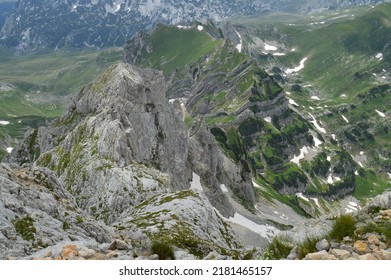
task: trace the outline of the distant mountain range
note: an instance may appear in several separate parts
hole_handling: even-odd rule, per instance
[[[266,11],[309,12],[321,9],[335,9],[357,5],[383,3],[379,0],[315,1],[272,0],[258,1],[252,0],[248,1],[238,0],[231,1],[227,0],[216,1],[204,0],[188,0],[179,2],[170,0],[41,0],[19,0],[16,4],[14,10],[3,26],[0,35],[0,42],[5,45],[21,52],[31,49],[75,47],[90,47],[99,48],[111,46],[121,46],[138,31],[149,30],[159,23],[173,24],[181,22],[213,20],[221,21],[233,16],[257,14]]]

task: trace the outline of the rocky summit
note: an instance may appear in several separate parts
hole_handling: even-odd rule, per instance
[[[245,250],[226,221],[235,211],[219,186],[223,183],[217,175],[225,171],[224,182],[234,186],[241,181],[237,167],[220,153],[213,136],[207,128],[201,125],[190,137],[183,122],[182,111],[179,102],[169,103],[165,97],[165,83],[162,73],[154,70],[142,70],[123,63],[111,67],[93,83],[82,89],[63,115],[50,125],[27,133],[24,141],[6,160],[10,163],[1,165],[1,193],[2,249],[0,258],[21,258],[33,255],[46,256],[39,253],[43,248],[57,246],[55,250],[66,250],[57,244],[75,244],[96,250],[96,245],[89,247],[85,244],[106,244],[118,239],[132,248],[150,248],[156,242],[173,245],[198,258],[207,257],[210,253],[231,258],[241,256]],[[80,256],[80,249],[77,254],[74,247],[66,247],[76,256]],[[70,253],[61,253],[61,258],[66,258]],[[132,252],[132,256],[140,254]]]

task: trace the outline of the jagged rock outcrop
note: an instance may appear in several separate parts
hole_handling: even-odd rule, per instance
[[[73,101],[62,117],[56,120],[51,125],[28,132],[24,141],[9,156],[7,160],[14,164],[32,164],[35,169],[48,171],[56,184],[50,188],[56,189],[59,184],[74,205],[85,216],[102,222],[111,232],[125,236],[130,240],[134,237],[134,233],[140,230],[151,240],[160,240],[184,249],[188,249],[200,259],[212,252],[240,252],[242,247],[220,215],[228,217],[235,213],[220,185],[225,183],[228,188],[239,189],[241,193],[249,198],[249,203],[254,200],[250,178],[243,179],[240,175],[239,168],[222,154],[214,137],[203,125],[189,136],[183,121],[182,111],[179,102],[169,103],[165,96],[165,85],[163,76],[159,71],[138,69],[127,64],[121,63],[111,67],[91,84],[83,89]],[[95,238],[94,234],[86,235]],[[112,234],[106,241],[113,238]],[[196,176],[201,176],[198,182]]]
[[[86,240],[102,243],[109,242],[115,237],[113,229],[91,217],[78,207],[76,201],[52,171],[41,167],[11,167],[5,164],[0,164],[0,259],[11,258],[22,258],[48,246],[52,246],[60,242],[69,242],[77,240]]]

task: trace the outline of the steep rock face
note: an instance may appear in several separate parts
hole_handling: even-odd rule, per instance
[[[188,148],[186,131],[181,116],[170,110],[164,96],[164,80],[160,74],[151,70],[137,72],[125,64],[121,64],[112,67],[93,84],[83,89],[74,103],[70,105],[66,113],[51,126],[32,133],[34,137],[28,136],[27,145],[22,143],[22,146],[38,146],[33,157],[28,150],[17,150],[10,156],[20,163],[33,161],[38,154],[37,164],[51,168],[66,184],[69,191],[78,196],[80,205],[100,218],[108,219],[107,211],[115,209],[111,215],[109,221],[113,221],[114,217],[129,205],[138,204],[151,194],[149,188],[164,192],[188,188],[191,177],[190,165],[187,160]],[[137,191],[128,187],[140,185],[143,191]],[[139,181],[137,177],[154,178],[149,181]],[[128,167],[135,161],[140,165]],[[145,165],[150,165],[152,172]],[[161,174],[157,169],[168,174]]]
[[[208,130],[200,130],[193,136],[189,138],[185,127],[179,102],[170,103],[166,100],[164,78],[159,71],[137,69],[127,64],[121,63],[113,66],[93,83],[82,90],[69,107],[63,116],[50,125],[28,133],[24,142],[9,155],[8,161],[15,163],[32,163],[36,166],[49,169],[74,202],[77,207],[92,218],[103,222],[122,235],[132,238],[132,234],[140,230],[152,240],[163,240],[182,248],[192,248],[200,259],[213,251],[220,253],[227,252],[232,255],[242,249],[229,227],[217,213],[214,208],[227,217],[235,212],[219,186],[224,183],[230,183],[234,187],[241,188],[243,193],[251,193],[251,184],[241,186],[242,180],[237,179],[238,168],[231,163],[230,169],[225,169],[225,161],[214,138]],[[189,188],[195,184],[197,173],[202,177],[198,187]],[[185,242],[188,238],[195,242],[190,245]],[[148,221],[155,222],[155,226],[150,226]],[[209,236],[209,232],[214,232],[213,236]],[[176,236],[175,242],[170,238]]]
[[[178,52],[175,56],[168,52],[161,46],[166,44],[164,37],[175,38],[175,45],[185,44],[180,38],[186,38],[186,44],[196,52],[201,48],[193,46],[189,37],[196,32],[199,25],[195,24],[182,28],[160,26],[149,34],[140,34],[125,44],[124,59],[130,63],[152,66],[165,71],[167,83],[167,95],[171,102],[180,101],[185,113],[185,123],[194,131],[201,127],[199,119],[203,119],[206,125],[204,130],[210,130],[224,155],[239,168],[238,176],[243,180],[242,185],[247,185],[252,177],[260,184],[276,190],[281,194],[295,195],[301,193],[317,197],[332,198],[343,197],[353,193],[356,185],[354,176],[358,166],[342,148],[332,151],[326,150],[325,140],[306,115],[301,116],[293,106],[275,77],[267,74],[255,60],[240,52],[238,45],[238,31],[230,24],[221,29],[212,24],[203,24],[203,31],[211,36],[206,38],[198,37],[195,44],[202,46],[215,44],[215,47],[203,52],[197,57],[187,57],[188,49]],[[254,205],[253,195],[239,188],[232,188],[237,198],[241,199],[242,203],[250,202]],[[175,61],[176,68],[166,66],[166,61]],[[308,207],[304,207],[294,199],[294,203],[307,212]],[[189,62],[182,66],[183,57]],[[156,59],[157,52],[164,60]],[[182,60],[177,59],[179,55]]]

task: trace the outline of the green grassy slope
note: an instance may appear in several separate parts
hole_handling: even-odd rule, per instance
[[[92,80],[111,64],[121,59],[122,55],[122,51],[113,49],[98,51],[92,51],[42,52],[38,54],[32,54],[17,56],[11,55],[7,49],[0,49],[0,120],[9,121],[10,125],[0,125],[0,145],[1,155],[5,154],[5,143],[1,143],[7,136],[16,137],[21,137],[27,127],[34,127],[38,126],[44,122],[60,115],[72,94],[76,94],[83,86]]]
[[[391,4],[384,4],[375,8],[363,7],[338,12],[317,14],[308,17],[302,16],[272,17],[244,19],[241,23],[247,27],[249,43],[246,49],[273,73],[279,75],[284,88],[291,93],[290,97],[300,105],[295,109],[304,115],[311,113],[322,123],[328,132],[324,136],[335,146],[340,146],[347,150],[358,164],[363,164],[364,168],[356,176],[356,188],[353,194],[360,199],[378,194],[391,186],[387,172],[391,174],[391,139],[389,135],[391,97]],[[256,45],[256,37],[279,47],[278,51],[287,55],[277,57],[263,54],[262,44]],[[283,76],[285,69],[296,67],[304,56],[308,58],[303,69],[296,74]],[[275,65],[283,71],[275,71]],[[376,57],[380,52],[383,57]]]

